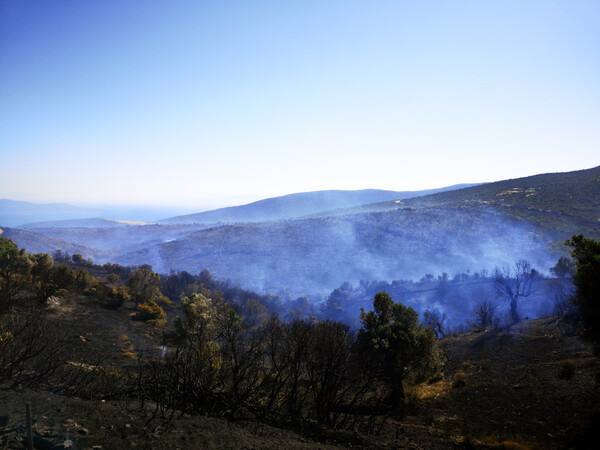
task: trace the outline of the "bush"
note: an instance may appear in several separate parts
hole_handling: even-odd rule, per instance
[[[166,319],[166,315],[164,311],[156,302],[152,301],[148,301],[137,305],[137,311],[134,317],[138,320],[146,322],[153,322],[158,324]]]
[[[559,373],[559,378],[563,380],[569,380],[574,376],[575,372],[575,366],[572,360],[565,360],[561,365]]]
[[[122,306],[125,302],[129,301],[131,298],[127,289],[124,285],[119,287],[106,287],[104,294],[101,299],[101,306],[102,306],[108,309],[117,309]]]
[[[453,384],[451,385],[455,388],[461,388],[466,386],[466,374],[462,371],[458,371],[455,375]]]

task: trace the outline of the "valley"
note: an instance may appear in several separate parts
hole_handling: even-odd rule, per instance
[[[566,254],[564,240],[577,233],[598,237],[600,226],[600,166],[592,169],[560,174],[548,174],[465,187],[460,186],[413,193],[385,191],[332,191],[292,195],[190,216],[181,216],[142,225],[134,225],[105,219],[25,225],[22,229],[5,229],[20,246],[39,252],[52,252],[59,248],[69,253],[79,253],[97,263],[113,262],[125,265],[150,264],[157,272],[184,271],[195,273],[207,269],[218,278],[227,279],[248,289],[296,298],[301,295],[324,296],[346,281],[357,285],[361,280],[419,280],[425,273],[454,275],[462,272],[488,270],[525,258],[539,271],[546,274],[559,257]],[[392,200],[347,207],[351,204],[386,197]]]

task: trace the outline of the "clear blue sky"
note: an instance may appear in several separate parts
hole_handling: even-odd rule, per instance
[[[311,190],[375,188],[409,190],[587,168],[600,164],[600,1],[204,1],[1,1],[0,6],[0,198],[35,201],[178,204],[235,203],[247,199]]]

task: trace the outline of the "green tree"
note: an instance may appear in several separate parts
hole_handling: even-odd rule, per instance
[[[600,242],[592,239],[585,238],[581,235],[576,235],[565,243],[572,248],[572,257],[574,258],[576,271],[573,278],[576,290],[575,295],[571,300],[579,309],[579,313],[583,328],[582,333],[588,338],[597,344],[600,344]]]
[[[181,298],[181,305],[183,312],[183,317],[177,317],[175,320],[175,327],[178,337],[181,339],[191,335],[195,335],[202,340],[210,340],[214,338],[217,309],[212,300],[200,293],[194,293],[187,297]]]
[[[160,275],[155,273],[150,269],[137,269],[131,276],[129,280],[128,285],[132,299],[137,303],[151,302],[162,303],[169,301],[161,292],[161,284]]]
[[[404,398],[404,382],[408,376],[422,373],[434,368],[438,360],[437,356],[436,337],[434,331],[421,325],[418,320],[418,315],[412,308],[399,303],[395,303],[386,292],[380,292],[375,295],[373,305],[374,311],[365,312],[363,309],[360,316],[363,325],[358,334],[358,343],[377,370],[379,378],[388,384],[391,390],[388,400],[395,407],[402,405]]]
[[[0,306],[5,305],[15,300],[18,294],[28,287],[31,276],[31,272],[34,262],[29,254],[26,253],[24,249],[19,250],[18,246],[11,240],[0,237]]]

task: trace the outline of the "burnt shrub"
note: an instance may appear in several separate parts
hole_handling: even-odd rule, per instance
[[[567,360],[562,362],[560,368],[559,372],[558,377],[563,380],[569,380],[574,376],[575,372],[575,365],[572,360]]]

